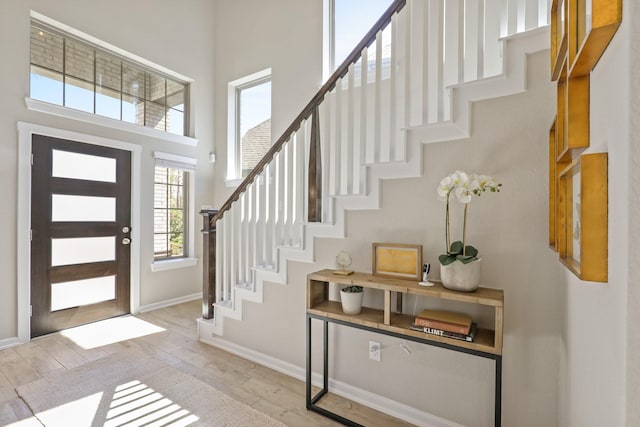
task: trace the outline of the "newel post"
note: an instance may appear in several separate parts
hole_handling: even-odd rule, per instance
[[[308,176],[308,222],[322,222],[322,168],[321,157],[320,134],[318,106],[316,105],[313,111],[312,116],[310,143],[309,163]]]
[[[214,315],[214,309],[213,305],[216,300],[216,285],[215,281],[216,263],[216,230],[215,223],[211,224],[211,220],[218,210],[203,210],[199,212],[203,217],[203,227],[202,231],[203,237],[203,251],[202,255],[203,261],[203,285],[202,308],[202,317],[205,319],[212,319]]]

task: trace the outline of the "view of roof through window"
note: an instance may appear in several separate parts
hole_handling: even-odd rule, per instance
[[[271,146],[271,81],[267,80],[245,88],[239,88],[238,95],[238,100],[240,140],[240,168],[242,177],[246,177],[250,171],[254,168],[266,153]]]
[[[30,97],[34,99],[175,134],[186,135],[187,112],[185,108],[188,87],[186,83],[173,79],[100,48],[94,46],[60,32],[36,21],[31,22],[31,48]]]

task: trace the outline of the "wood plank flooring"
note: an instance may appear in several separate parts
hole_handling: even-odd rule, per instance
[[[165,329],[166,331],[86,350],[60,334],[54,334],[36,339],[29,343],[0,351],[0,427],[24,420],[20,425],[41,425],[36,421],[27,422],[34,415],[15,392],[15,388],[38,379],[55,375],[97,359],[133,348],[151,353],[169,362],[175,367],[240,401],[290,426],[297,427],[334,426],[339,424],[317,414],[307,411],[305,407],[305,383],[200,342],[196,338],[196,318],[200,315],[201,301],[194,301],[142,314],[136,317]],[[332,411],[345,415],[366,426],[405,426],[410,425],[392,417],[337,396],[328,395],[323,398],[321,405]]]

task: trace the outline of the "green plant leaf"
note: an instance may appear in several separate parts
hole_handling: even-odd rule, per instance
[[[461,241],[456,241],[451,244],[451,245],[449,253],[453,255],[457,255],[462,253],[463,249],[463,245]]]
[[[467,264],[473,261],[477,260],[478,259],[474,256],[464,255],[458,255],[456,258],[456,259],[464,264]]]
[[[445,266],[450,264],[454,262],[456,260],[455,256],[452,256],[444,254],[439,256],[439,260],[441,264],[441,265]]]
[[[478,250],[474,247],[470,245],[467,245],[465,248],[465,254],[472,257],[476,257],[478,254]]]

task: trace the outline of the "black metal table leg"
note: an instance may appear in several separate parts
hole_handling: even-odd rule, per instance
[[[328,321],[324,320],[324,348],[323,355],[324,353],[323,376],[323,386],[324,390],[328,392],[329,367],[328,358]]]
[[[501,427],[501,407],[502,385],[502,356],[496,356],[495,361],[495,424],[496,427]]]
[[[306,346],[306,407],[308,410],[311,409],[312,375],[312,355],[311,324],[312,318],[307,315]]]

